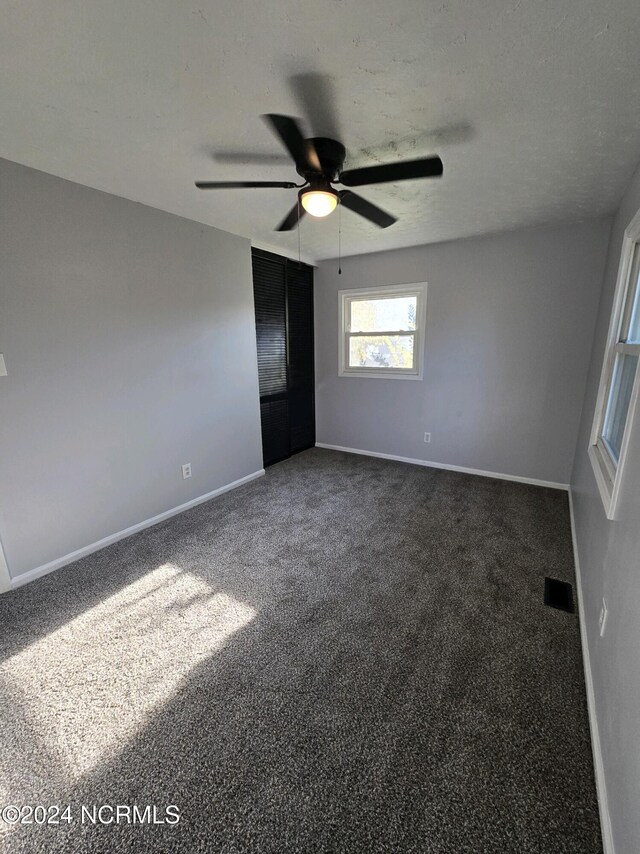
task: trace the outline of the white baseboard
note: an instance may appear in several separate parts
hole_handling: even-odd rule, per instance
[[[10,579],[10,588],[15,589],[114,543],[181,513],[220,495],[258,478],[266,473],[262,469],[237,480],[139,523],[104,538],[100,540]]]
[[[603,847],[604,854],[615,854],[606,787],[604,767],[598,726],[594,691],[586,626],[579,558],[572,492],[569,487],[569,500],[571,527],[574,557],[576,582],[582,650],[592,750]]]
[[[558,489],[566,491],[569,489],[569,484],[549,481],[495,472],[436,462],[365,450],[345,447],[317,442],[315,447],[397,461],[427,467],[446,470],[498,479]]]

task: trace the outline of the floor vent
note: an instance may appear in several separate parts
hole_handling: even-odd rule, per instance
[[[572,586],[567,582],[547,577],[545,577],[544,600],[545,605],[571,613],[575,611],[574,606]]]

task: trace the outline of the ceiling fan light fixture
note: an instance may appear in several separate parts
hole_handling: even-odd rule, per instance
[[[302,205],[306,212],[315,217],[325,217],[334,211],[339,201],[338,194],[330,190],[309,189],[300,193],[300,200]]]
[[[289,116],[269,113],[263,117],[289,153],[297,172],[304,180],[303,184],[284,181],[196,181],[196,187],[203,190],[220,190],[254,188],[266,188],[299,189],[296,202],[275,230],[279,232],[288,232],[295,228],[306,212],[317,218],[327,217],[340,205],[381,228],[386,228],[396,223],[396,218],[352,191],[351,187],[427,178],[440,178],[443,174],[442,160],[436,155],[416,159],[343,170],[346,153],[344,145],[339,141],[326,137],[306,138],[297,120]],[[336,191],[333,186],[336,182],[347,188]]]

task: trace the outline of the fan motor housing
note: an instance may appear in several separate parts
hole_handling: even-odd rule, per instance
[[[335,181],[343,167],[346,151],[344,146],[339,142],[329,138],[321,137],[317,137],[307,140],[312,143],[316,151],[322,167],[322,175],[329,181]],[[296,169],[301,176],[306,177],[309,173]]]

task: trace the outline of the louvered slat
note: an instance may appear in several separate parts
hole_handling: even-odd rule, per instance
[[[253,255],[253,274],[259,383],[260,397],[287,392],[286,320],[285,301],[285,275],[283,265],[264,258]]]

